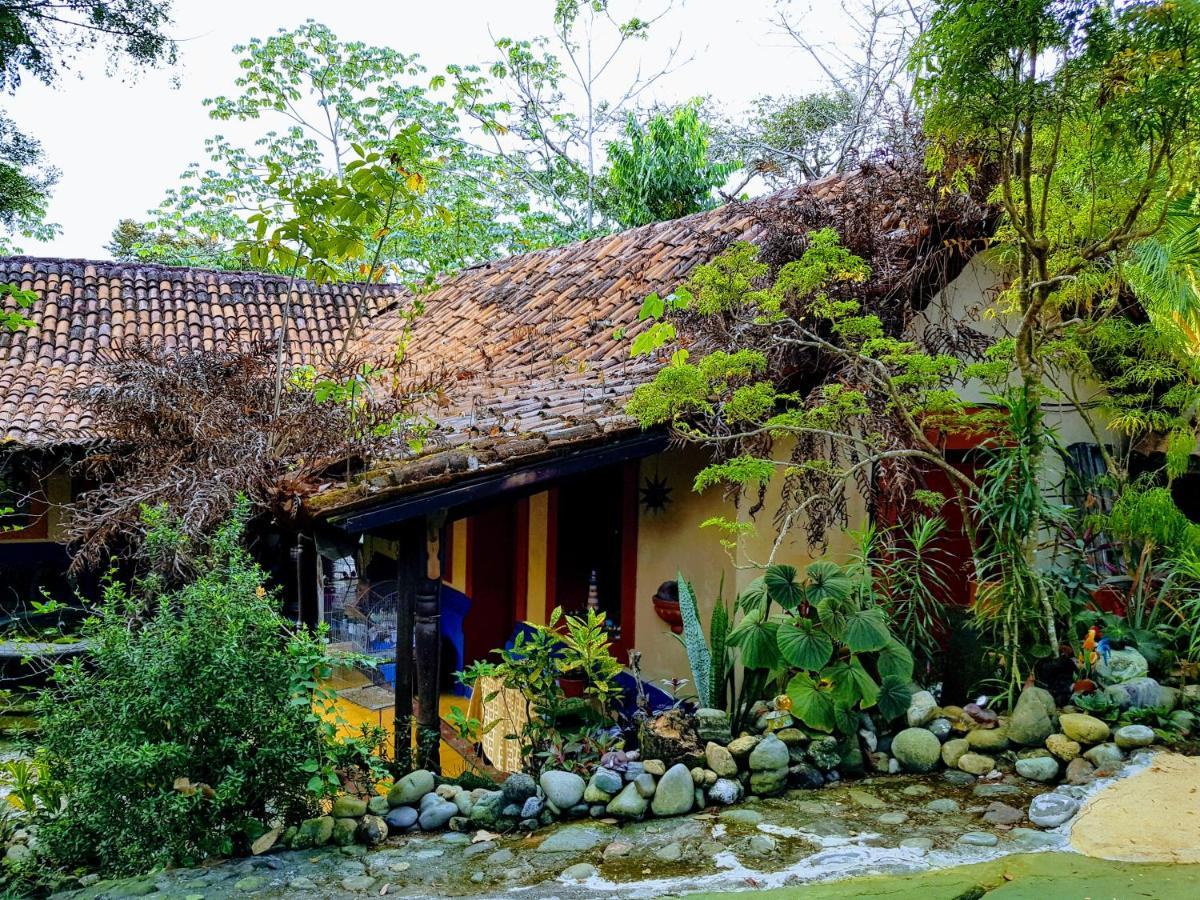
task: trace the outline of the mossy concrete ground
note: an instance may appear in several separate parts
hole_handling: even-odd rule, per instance
[[[864,877],[822,884],[807,884],[755,892],[755,900],[853,900],[857,898],[883,898],[887,900],[973,900],[985,897],[989,900],[1063,900],[1151,898],[1158,900],[1192,900],[1200,895],[1200,865],[1114,862],[1070,853],[1042,853],[1007,856],[1001,859],[912,875]],[[708,897],[731,897],[733,893],[688,895],[688,900],[703,900]]]

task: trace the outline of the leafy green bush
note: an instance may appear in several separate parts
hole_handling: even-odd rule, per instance
[[[482,677],[497,677],[505,687],[519,692],[524,699],[527,719],[519,734],[504,735],[520,742],[525,771],[535,775],[548,766],[586,769],[598,762],[603,753],[616,748],[608,743],[604,734],[614,726],[613,708],[621,696],[617,679],[622,665],[613,657],[602,614],[589,609],[584,617],[564,615],[561,608],[554,608],[546,625],[527,624],[531,630],[518,633],[511,648],[496,649],[500,663],[479,660],[457,676],[464,684],[474,686]],[[562,684],[563,679],[582,681],[582,697],[569,697]],[[495,728],[495,722],[479,723],[484,732]]]
[[[785,688],[795,714],[809,729],[853,735],[860,710],[875,709],[888,721],[902,715],[909,706],[914,660],[908,649],[892,634],[885,611],[876,605],[861,583],[833,562],[818,560],[807,567],[802,580],[792,565],[771,565],[737,599],[742,618],[729,634],[729,644],[740,649],[742,664],[749,670],[792,673]],[[772,615],[772,606],[781,607],[782,614]]]
[[[193,579],[170,591],[152,574],[131,584],[109,583],[97,615],[84,626],[90,657],[60,668],[40,704],[47,772],[62,787],[66,807],[41,825],[41,845],[48,865],[125,875],[168,864],[185,864],[242,850],[264,821],[277,816],[293,820],[311,807],[310,779],[328,757],[327,735],[313,710],[319,683],[331,661],[317,636],[291,630],[259,568],[241,545],[247,508],[244,502],[201,551],[202,564]]]

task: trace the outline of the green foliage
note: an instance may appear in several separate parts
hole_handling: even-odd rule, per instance
[[[786,680],[786,691],[796,716],[809,728],[825,732],[853,728],[857,710],[877,708],[886,719],[895,718],[907,709],[913,672],[913,657],[891,633],[886,615],[850,571],[821,559],[809,565],[802,580],[793,566],[768,565],[761,580],[751,585],[737,601],[742,617],[729,636],[729,644],[740,649],[742,664],[748,669],[766,670]],[[772,606],[779,606],[781,613],[772,615]]]
[[[657,112],[643,126],[631,113],[626,122],[624,140],[610,143],[607,149],[609,163],[600,195],[600,208],[623,227],[628,228],[680,217],[715,206],[713,190],[721,186],[735,169],[735,165],[714,162],[710,157],[708,126],[698,118],[699,101],[692,101],[666,114]]]
[[[863,310],[852,293],[869,275],[866,264],[847,250],[831,228],[806,234],[806,248],[799,258],[781,267],[773,280],[755,245],[740,242],[694,270],[669,298],[647,297],[640,318],[655,323],[633,339],[633,355],[673,353],[651,382],[636,387],[625,409],[644,426],[670,424],[683,438],[714,448],[714,461],[699,472],[693,486],[698,492],[714,486],[760,491],[777,476],[782,476],[784,505],[777,520],[790,527],[806,518],[811,538],[816,543],[844,511],[846,484],[862,486],[868,465],[897,466],[900,460],[921,460],[948,469],[939,451],[929,443],[920,421],[955,427],[970,415],[953,388],[964,367],[952,356],[924,352],[913,342],[887,334],[880,318]],[[833,361],[839,377],[804,394],[782,388],[816,358]],[[676,345],[675,321],[687,320],[690,331],[734,337],[728,344],[700,354]],[[791,458],[779,459],[771,452],[777,441],[793,441]]]
[[[576,751],[595,745],[598,731],[612,724],[612,713],[620,692],[616,679],[622,665],[613,657],[602,614],[589,610],[585,617],[564,616],[561,608],[554,608],[546,625],[527,624],[530,630],[519,632],[511,647],[497,649],[498,663],[479,661],[457,675],[461,682],[472,687],[485,677],[498,678],[505,687],[521,693],[526,705],[527,721],[519,734],[504,735],[520,743],[526,771],[536,775],[544,765],[553,765],[569,756],[563,748],[577,743]],[[560,681],[565,678],[583,680],[583,698],[568,697]],[[574,761],[581,767],[599,759],[590,757]],[[485,731],[495,727],[495,723],[483,723]]]
[[[682,639],[692,673],[698,701],[701,707],[713,707],[715,691],[719,686],[713,683],[713,658],[701,624],[695,595],[690,585],[680,572],[677,581],[678,585],[679,603],[683,629]]]
[[[66,3],[52,5],[8,2],[0,6],[0,89],[12,90],[20,85],[23,73],[27,72],[47,84],[53,84],[78,52],[98,47],[109,51],[110,65],[123,56],[133,63],[143,65],[174,62],[176,46],[169,34],[171,0],[71,0]]]
[[[157,866],[188,864],[245,849],[245,821],[279,816],[293,821],[311,808],[314,786],[322,793],[333,784],[311,785],[332,751],[332,735],[320,718],[320,685],[335,664],[318,637],[290,630],[273,593],[264,588],[265,576],[242,547],[246,504],[203,547],[204,563],[193,580],[167,591],[160,576],[150,575],[129,586],[110,581],[103,602],[83,630],[90,647],[89,657],[59,668],[39,707],[46,774],[68,801],[61,814],[49,814],[41,824],[40,845],[46,867],[85,868],[113,874],[135,874]]]

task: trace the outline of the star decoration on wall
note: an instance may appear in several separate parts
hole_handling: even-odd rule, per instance
[[[648,513],[655,514],[662,514],[669,503],[672,490],[664,479],[656,473],[652,476],[647,476],[644,485],[640,488],[641,503]]]

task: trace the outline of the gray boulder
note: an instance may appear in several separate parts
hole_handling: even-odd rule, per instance
[[[1110,742],[1099,744],[1083,753],[1083,758],[1097,768],[1113,767],[1120,764],[1124,758],[1122,751],[1116,744]]]
[[[768,734],[751,752],[748,759],[748,766],[752,772],[761,771],[775,771],[786,770],[789,764],[789,754],[787,746],[773,734]]]
[[[399,806],[391,809],[384,819],[390,831],[397,832],[404,831],[416,825],[418,820],[417,810],[408,806]]]
[[[1148,674],[1149,664],[1145,657],[1134,647],[1110,651],[1107,659],[1101,658],[1095,665],[1095,675],[1103,682],[1107,684],[1121,683],[1144,677]]]
[[[936,700],[930,692],[922,690],[913,694],[906,715],[906,720],[909,727],[922,727],[936,717],[939,710]]]
[[[654,815],[665,817],[685,814],[692,809],[694,802],[694,783],[690,771],[686,765],[680,763],[670,767],[658,782],[651,806]]]
[[[586,786],[584,779],[577,774],[558,770],[549,770],[542,773],[539,782],[546,799],[561,810],[566,810],[577,804],[582,800]]]
[[[1117,728],[1112,737],[1116,745],[1123,750],[1134,749],[1149,746],[1156,740],[1156,735],[1152,728],[1141,724],[1132,724]]]
[[[720,777],[729,778],[736,777],[739,768],[733,756],[724,746],[710,741],[705,748],[705,756],[708,767]]]
[[[607,804],[606,809],[608,814],[627,819],[639,819],[644,816],[649,803],[648,799],[641,793],[636,782],[632,782],[625,785],[619,793]]]
[[[1055,712],[1055,706],[1053,698],[1048,691],[1031,685],[1022,691],[1007,724],[1007,736],[1010,741],[1025,746],[1041,746],[1054,730],[1054,723],[1052,717]]]
[[[1053,828],[1062,824],[1074,816],[1078,810],[1080,805],[1077,799],[1055,792],[1050,792],[1035,797],[1029,807],[1028,818],[1034,824],[1044,828]]]
[[[1178,693],[1176,689],[1159,684],[1155,679],[1148,677],[1139,677],[1106,687],[1103,692],[1123,709],[1140,708],[1157,708],[1172,709],[1178,704]]]
[[[427,831],[439,830],[445,827],[451,819],[459,814],[458,808],[455,803],[441,799],[435,803],[431,804],[420,813],[418,821],[422,830]]]
[[[1015,767],[1018,774],[1025,778],[1035,781],[1045,783],[1054,781],[1058,777],[1059,767],[1057,760],[1051,756],[1024,758],[1016,760]]]
[[[742,788],[740,783],[734,779],[721,778],[712,786],[707,791],[708,800],[712,803],[725,806],[735,804],[742,796]]]
[[[891,750],[893,756],[899,761],[900,765],[905,771],[917,773],[929,772],[936,768],[941,758],[942,745],[936,736],[926,729],[918,727],[912,727],[903,730],[894,737]]]
[[[406,775],[396,782],[389,792],[387,797],[389,805],[393,807],[411,805],[420,801],[422,797],[434,791],[435,785],[435,779],[433,774],[426,770],[417,770]]]
[[[502,788],[506,804],[523,805],[527,798],[534,796],[537,790],[537,785],[529,774],[522,773],[513,773],[505,781]]]

